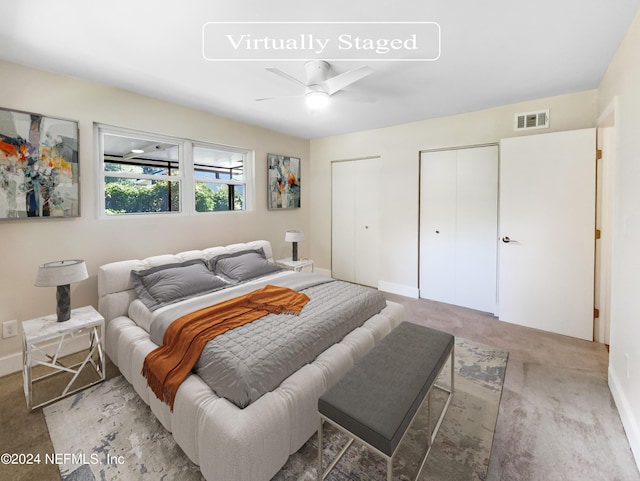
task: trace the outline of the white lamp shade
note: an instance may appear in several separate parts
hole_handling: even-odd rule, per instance
[[[285,241],[288,242],[300,242],[304,240],[304,234],[302,231],[294,230],[287,230],[285,236]]]
[[[41,287],[58,286],[66,285],[83,280],[88,278],[88,274],[84,260],[64,260],[46,263],[39,266],[35,286]]]

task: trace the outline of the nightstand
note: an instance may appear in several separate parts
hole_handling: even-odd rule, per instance
[[[56,314],[30,320],[23,321],[23,370],[24,390],[28,409],[33,409],[45,405],[105,380],[104,319],[91,305],[71,310],[71,319],[58,323]],[[34,389],[35,385],[42,386],[41,394],[35,396]],[[66,356],[69,347],[74,351],[81,350],[76,354]]]
[[[314,261],[311,259],[304,259],[296,261],[293,261],[292,258],[287,258],[274,261],[280,266],[293,271],[300,272],[306,270],[313,272],[314,270]]]

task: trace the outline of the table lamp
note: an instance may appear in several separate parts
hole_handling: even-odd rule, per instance
[[[88,278],[88,274],[84,260],[63,260],[46,263],[39,266],[35,286],[42,287],[57,286],[57,291],[56,295],[57,303],[57,319],[59,323],[70,319],[70,283],[81,281]]]
[[[293,243],[292,260],[294,261],[298,261],[298,252],[297,247],[298,249],[297,243],[304,240],[304,234],[302,231],[294,230],[287,230],[285,236],[285,241]]]

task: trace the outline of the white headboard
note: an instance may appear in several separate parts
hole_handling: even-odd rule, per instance
[[[246,250],[262,248],[268,260],[273,260],[272,248],[269,242],[265,240],[258,240],[249,242],[209,248],[202,250],[194,250],[173,254],[159,255],[140,260],[126,260],[110,263],[99,267],[98,274],[98,309],[107,323],[114,318],[127,315],[130,303],[137,298],[131,279],[131,270],[141,270],[160,265],[182,262],[198,258],[208,260],[218,255]]]

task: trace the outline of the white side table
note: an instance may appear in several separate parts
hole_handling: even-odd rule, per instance
[[[314,261],[311,259],[304,259],[296,261],[293,261],[292,258],[287,258],[281,259],[275,261],[278,265],[287,269],[298,272],[305,270],[310,270],[312,273],[314,270]]]
[[[87,306],[71,310],[71,319],[59,323],[55,314],[22,322],[23,332],[23,370],[24,390],[28,409],[33,409],[45,405],[105,380],[104,318],[91,306]],[[34,405],[34,385],[40,381],[57,376],[62,376],[65,372],[71,378],[58,395],[47,399]],[[59,360],[64,355],[63,350],[72,340],[81,340],[85,343],[88,336],[88,352],[82,361],[70,366],[65,365]],[[86,365],[90,365],[90,370],[96,372],[89,376],[90,380],[79,386],[74,385]],[[46,366],[46,373],[33,378],[33,366]],[[57,393],[60,389],[50,388]]]

